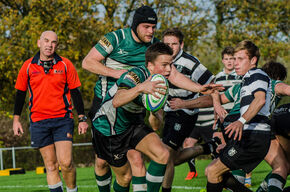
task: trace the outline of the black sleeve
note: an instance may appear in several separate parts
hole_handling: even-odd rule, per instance
[[[71,94],[74,106],[76,108],[78,115],[85,114],[84,111],[84,106],[81,93],[79,89],[77,88],[69,90],[71,91]]]
[[[19,115],[20,117],[22,110],[23,106],[24,106],[26,94],[26,91],[17,90],[15,98],[14,113],[14,115]]]

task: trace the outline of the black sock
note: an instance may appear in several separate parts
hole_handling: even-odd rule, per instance
[[[207,192],[222,192],[223,188],[223,186],[222,182],[218,183],[213,183],[207,182],[207,184],[206,188]]]
[[[225,188],[229,188],[230,189],[234,192],[251,192],[251,190],[246,187],[242,184],[229,172],[228,172],[224,174],[223,175],[223,183]]]
[[[195,158],[192,158],[192,159],[188,161],[189,169],[190,167],[190,172],[196,172],[195,162]]]
[[[162,187],[162,192],[171,192],[171,186],[170,188],[166,188]]]

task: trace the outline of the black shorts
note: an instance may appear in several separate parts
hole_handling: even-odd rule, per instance
[[[165,124],[164,124],[162,140],[165,144],[169,146],[173,149],[176,150],[180,147],[181,147],[185,139],[190,133],[193,129],[196,122],[197,118],[198,115],[196,114],[192,116],[187,114],[183,111],[177,111],[173,112],[167,112],[165,116]]]
[[[219,123],[219,125],[218,125],[221,130],[226,143],[230,142],[229,141],[228,135],[225,134],[225,130],[224,130],[227,126],[235,121],[236,121],[240,118],[240,114],[237,114],[233,115],[229,115],[225,117],[227,118],[225,118],[223,123]]]
[[[95,129],[93,132],[94,134],[93,144],[94,146],[95,152],[99,158],[106,160],[109,164],[116,167],[120,167],[124,165],[127,161],[127,157],[126,155],[128,150],[133,149],[135,149],[136,145],[147,135],[154,131],[153,130],[144,124],[140,124],[138,125],[134,125],[132,126],[124,132],[118,135],[110,136],[105,136]]]
[[[94,96],[92,104],[90,110],[88,114],[88,116],[91,122],[91,127],[92,141],[93,147],[96,152],[97,149],[95,147],[94,142],[95,144],[94,138],[95,140],[94,134],[95,136],[95,127],[94,129],[92,120],[94,117],[96,113],[100,107],[102,102],[102,99],[97,97],[96,97],[95,93]]]
[[[290,103],[288,104],[286,104],[282,105],[276,109],[275,110],[272,116],[271,123],[271,128],[273,132],[277,135],[283,136],[284,137],[288,139],[290,139]]]
[[[206,126],[195,126],[195,127],[191,133],[190,136],[191,137],[198,140],[202,139],[205,142],[207,142],[211,140],[213,135],[214,131],[212,127],[213,127],[213,125],[210,125]]]
[[[54,143],[58,141],[73,141],[74,123],[73,119],[64,117],[59,118],[47,119],[35,122],[31,122],[30,127],[31,142],[31,146],[34,147],[40,148]]]
[[[270,145],[270,132],[256,131],[244,131],[242,137],[241,141],[230,139],[228,141],[225,148],[221,152],[219,158],[226,166],[232,170],[236,170],[241,169],[247,173],[251,172],[259,163],[263,160],[267,153]]]

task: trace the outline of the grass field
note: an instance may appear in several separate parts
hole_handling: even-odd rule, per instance
[[[27,171],[26,174],[19,175],[3,176],[0,177],[0,192],[35,192],[48,191],[46,184],[45,174],[38,175],[33,171]],[[196,163],[197,165],[198,177],[190,181],[186,181],[183,179],[187,176],[188,169],[187,163],[176,167],[176,172],[172,192],[202,191],[205,192],[206,180],[204,173],[204,169],[211,160],[197,160]],[[87,167],[85,168],[77,168],[77,181],[79,192],[98,192],[93,172],[93,167]],[[254,171],[252,177],[252,190],[255,191],[260,183],[270,170],[270,167],[263,161]],[[286,186],[290,186],[290,179],[288,179]]]

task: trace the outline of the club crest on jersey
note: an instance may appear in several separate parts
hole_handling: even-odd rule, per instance
[[[175,123],[174,128],[174,130],[179,131],[180,131],[181,127],[181,124]]]
[[[124,80],[128,80],[134,84],[136,85],[140,83],[140,79],[139,78],[134,72],[131,71],[129,72],[125,75]]]
[[[111,53],[113,49],[113,47],[108,39],[104,36],[98,41],[100,42],[98,42],[107,53]]]
[[[228,155],[232,157],[233,156],[236,154],[237,154],[237,152],[235,148],[233,147],[228,151]]]

